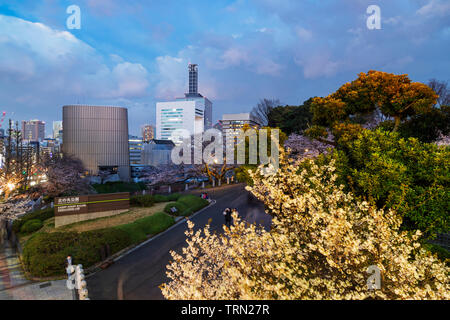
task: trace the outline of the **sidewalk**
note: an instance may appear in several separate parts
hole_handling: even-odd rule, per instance
[[[72,300],[72,294],[71,290],[68,290],[66,286],[66,280],[59,280],[55,281],[52,281],[40,283],[35,283],[0,291],[0,300]]]
[[[5,240],[4,242],[0,244],[0,292],[6,289],[14,287],[21,286],[30,282],[24,277],[18,257],[15,251],[11,246],[9,241]]]
[[[51,281],[40,283],[34,283],[26,279],[22,271],[20,263],[17,254],[8,241],[4,241],[0,246],[0,300],[72,300],[72,292],[66,288],[66,280]]]

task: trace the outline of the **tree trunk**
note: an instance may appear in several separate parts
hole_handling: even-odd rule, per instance
[[[398,130],[401,120],[399,116],[395,116],[394,119],[395,123],[393,131],[394,131],[394,132]]]

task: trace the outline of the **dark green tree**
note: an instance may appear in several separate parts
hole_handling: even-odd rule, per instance
[[[343,147],[335,150],[331,155],[321,156],[317,160],[319,165],[327,163],[333,159],[335,160],[340,181],[338,183],[343,184],[356,195],[375,204],[379,208],[395,209],[403,218],[403,228],[409,230],[421,229],[427,237],[432,236],[439,232],[448,232],[450,228],[450,195],[448,191],[450,186],[450,147],[438,146],[433,143],[423,143],[414,138],[403,139],[398,132],[390,132],[380,129],[376,130],[364,130],[358,133],[355,139],[342,142]]]
[[[311,123],[312,119],[312,114],[310,109],[311,103],[313,98],[310,98],[301,105],[297,106],[288,106],[290,105],[276,107],[271,110],[268,115],[268,127],[277,127],[281,129],[285,134],[289,135],[292,133],[300,133],[307,129]]]

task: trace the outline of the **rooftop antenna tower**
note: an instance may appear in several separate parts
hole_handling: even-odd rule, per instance
[[[184,96],[189,97],[202,97],[198,92],[198,65],[189,63],[188,65],[189,77],[189,92]]]

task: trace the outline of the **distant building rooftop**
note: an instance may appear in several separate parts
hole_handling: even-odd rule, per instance
[[[223,114],[222,119],[223,120],[250,120],[250,113],[239,113],[235,114]]]

